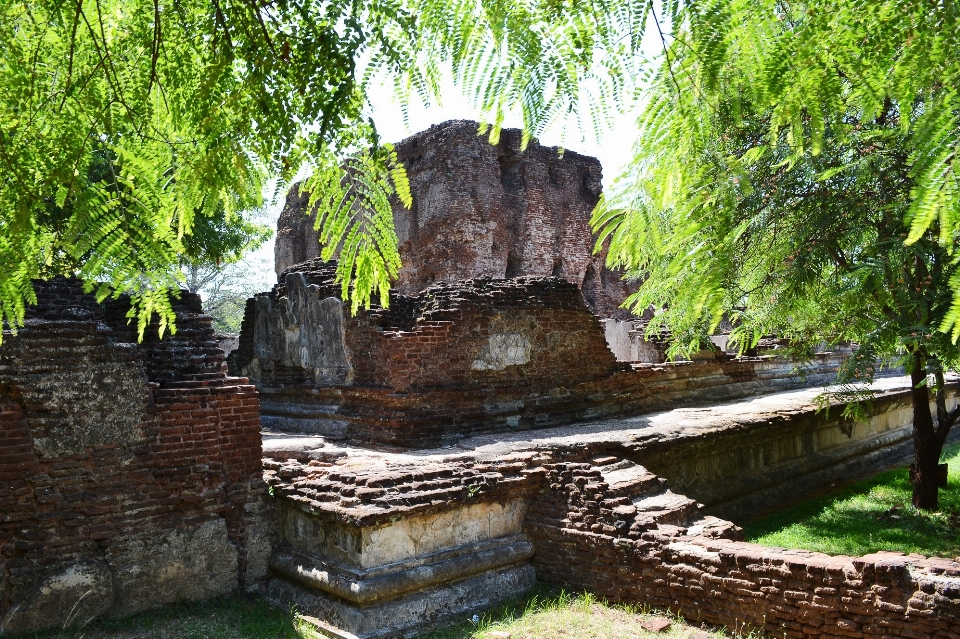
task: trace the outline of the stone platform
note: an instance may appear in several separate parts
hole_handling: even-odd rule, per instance
[[[228,357],[231,373],[249,377],[258,387],[265,428],[312,433],[364,444],[387,444],[414,449],[450,444],[484,433],[511,433],[721,401],[832,382],[844,355],[818,353],[802,364],[775,356],[733,358],[720,353],[710,360],[653,365],[619,363],[607,346],[604,330],[575,285],[560,278],[478,279],[434,286],[413,297],[391,291],[390,308],[376,308],[351,316],[337,297],[341,286],[335,282],[335,263],[314,260],[293,267],[273,290],[248,300],[237,350]]]
[[[316,435],[264,432],[266,479],[278,500],[281,540],[272,557],[269,596],[359,637],[387,637],[454,618],[460,619],[527,590],[539,576],[595,590],[608,577],[607,596],[628,600],[636,574],[620,574],[609,554],[629,543],[658,562],[664,546],[681,542],[697,548],[740,540],[739,528],[718,516],[745,516],[899,459],[908,451],[910,428],[908,379],[880,378],[866,421],[849,424],[840,418],[840,405],[819,414],[814,403],[822,388],[791,391],[693,409],[682,408],[643,416],[578,423],[556,428],[465,438],[453,446],[416,450],[351,445]],[[570,545],[573,535],[595,536],[592,541]],[[719,613],[702,617],[716,623],[728,623]],[[676,607],[693,619],[689,601]],[[603,566],[600,574],[582,561]]]

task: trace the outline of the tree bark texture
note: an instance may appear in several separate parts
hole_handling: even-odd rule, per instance
[[[926,379],[926,359],[921,351],[913,354],[913,365],[911,370],[914,450],[914,467],[912,503],[916,508],[927,510],[938,510],[938,465],[943,443],[938,436],[931,413],[929,388]]]

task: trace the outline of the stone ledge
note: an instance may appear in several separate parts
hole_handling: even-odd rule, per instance
[[[534,553],[533,544],[523,535],[513,535],[509,537],[492,540],[438,553],[431,557],[418,557],[414,561],[379,567],[365,571],[349,571],[346,567],[312,558],[299,553],[275,552],[271,558],[270,567],[279,574],[294,580],[306,586],[329,593],[353,604],[364,605],[391,600],[407,594],[530,560]]]
[[[352,633],[360,639],[376,639],[401,635],[414,629],[421,629],[451,619],[465,619],[474,613],[484,610],[524,593],[534,586],[536,577],[533,567],[525,563],[485,573],[388,601],[366,606],[357,606],[322,592],[285,579],[272,579],[268,591],[268,596],[273,600],[296,606],[300,612],[323,619],[341,633]]]

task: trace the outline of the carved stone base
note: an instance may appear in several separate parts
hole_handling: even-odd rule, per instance
[[[444,621],[457,622],[523,593],[532,588],[536,580],[535,573],[526,556],[520,563],[481,572],[467,578],[429,585],[393,598],[356,603],[314,586],[307,585],[304,580],[292,578],[285,574],[279,574],[271,580],[267,593],[269,598],[286,606],[296,606],[298,613],[322,619],[329,627],[327,633],[347,639],[353,636],[361,639],[389,637],[430,626]],[[425,582],[422,570],[408,569],[390,574],[388,580],[395,586],[403,583],[408,576],[412,585]],[[361,579],[357,590],[368,595]],[[523,541],[529,548],[532,555],[532,544]]]

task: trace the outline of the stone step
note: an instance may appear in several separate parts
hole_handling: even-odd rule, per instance
[[[668,489],[657,494],[646,496],[633,500],[632,504],[637,510],[635,522],[645,529],[656,525],[665,524],[680,526],[686,525],[696,517],[699,517],[701,506],[696,501],[685,496],[674,493]]]
[[[717,539],[728,539],[736,541],[742,541],[744,537],[743,530],[732,522],[715,517],[707,515],[691,523],[688,527],[687,534],[691,536],[702,536]]]
[[[627,460],[622,461],[600,468],[602,478],[609,485],[608,497],[623,497],[632,500],[661,493],[664,489],[664,480],[649,472],[644,467]]]

